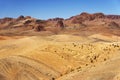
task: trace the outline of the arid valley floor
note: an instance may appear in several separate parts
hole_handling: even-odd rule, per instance
[[[10,37],[2,36],[0,42],[0,80],[51,80],[55,80],[53,79],[60,80],[119,80],[120,78],[120,44],[119,40],[115,41],[117,39],[109,37],[104,38],[106,36],[101,36],[101,39],[95,38],[93,36],[89,36],[88,38],[77,36],[69,35],[65,35],[61,34],[63,35],[59,35],[45,36],[46,37],[40,36],[18,36]]]

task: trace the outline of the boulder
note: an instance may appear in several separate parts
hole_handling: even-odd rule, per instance
[[[38,32],[41,31],[45,31],[44,26],[42,25],[36,25],[34,28],[34,30]]]
[[[17,21],[22,20],[24,20],[26,18],[22,15],[18,17],[17,20]]]
[[[62,20],[58,20],[60,21],[57,21],[57,23],[55,27],[62,28],[64,28],[64,24]]]

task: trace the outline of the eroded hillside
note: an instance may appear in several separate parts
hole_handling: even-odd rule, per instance
[[[85,77],[87,73],[88,69],[96,68],[100,68],[97,66],[116,57],[119,53],[120,49],[119,37],[117,37],[117,42],[115,37],[113,35],[112,40],[109,36],[99,35],[102,37],[96,37],[95,39],[94,35],[92,36],[85,37],[72,35],[67,35],[63,34],[65,35],[61,35],[41,36],[26,36],[20,37],[16,36],[12,37],[7,36],[9,37],[2,36],[0,42],[0,79],[5,80],[53,80],[57,79],[62,80],[70,80],[75,78],[71,78],[72,75],[77,76],[74,74],[76,74],[81,76],[83,71]],[[74,79],[78,80],[80,79],[78,76]],[[91,80],[91,78],[89,79],[83,78],[83,80]],[[114,80],[113,77],[111,77],[111,80]],[[112,64],[108,62],[108,65]],[[98,71],[96,69],[96,75]],[[118,65],[116,64],[116,66],[120,66]],[[116,76],[118,75],[120,74],[116,74]],[[108,70],[107,68],[106,71]]]

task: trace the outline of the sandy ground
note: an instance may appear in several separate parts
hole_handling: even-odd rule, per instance
[[[120,57],[119,53],[120,49],[120,38],[116,36],[104,36],[100,34],[93,35],[86,37],[77,36],[73,35],[69,35],[61,34],[61,35],[41,36],[0,36],[0,80],[120,80],[120,64],[119,66],[120,61]]]

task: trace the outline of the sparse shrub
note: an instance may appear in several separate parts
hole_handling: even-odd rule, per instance
[[[71,68],[70,72],[73,72],[75,70]]]
[[[55,80],[55,78],[50,79],[53,80]]]
[[[88,64],[85,65],[88,66]]]
[[[104,58],[104,62],[105,61],[108,59]]]
[[[90,62],[93,63],[93,59],[91,58],[90,57]]]

